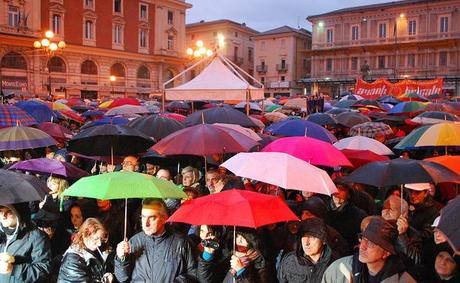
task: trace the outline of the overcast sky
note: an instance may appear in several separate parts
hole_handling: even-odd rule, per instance
[[[202,20],[208,21],[222,19],[229,19],[240,23],[245,22],[249,27],[262,32],[285,25],[293,27],[301,27],[311,30],[311,25],[306,20],[307,16],[319,14],[342,8],[386,2],[391,2],[391,0],[185,0],[194,6],[187,11],[186,23],[193,23]]]

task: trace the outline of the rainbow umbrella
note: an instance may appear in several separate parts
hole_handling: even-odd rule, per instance
[[[99,108],[109,108],[109,107],[113,102],[113,100],[109,100],[107,101],[106,101],[102,103],[97,107]]]
[[[440,123],[436,124],[427,126],[423,126],[414,130],[397,144],[394,148],[403,149],[414,148],[428,146],[460,146],[460,123]]]
[[[409,102],[402,102],[397,104],[392,108],[390,109],[388,113],[392,114],[411,113],[423,111],[426,106],[425,104],[417,101],[413,101]]]
[[[416,93],[405,93],[398,97],[399,100],[404,101],[420,101],[424,102],[428,101],[428,99]]]

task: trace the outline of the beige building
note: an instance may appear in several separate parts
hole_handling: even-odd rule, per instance
[[[239,23],[229,20],[224,19],[222,20],[211,21],[207,22],[203,21],[186,25],[186,46],[191,48],[195,48],[196,42],[199,40],[203,41],[205,47],[211,49],[217,46],[219,34],[223,36],[225,41],[224,46],[219,49],[222,54],[231,60],[237,65],[252,76],[254,73],[254,57],[255,45],[252,37],[258,34],[258,31],[247,27],[245,23]]]
[[[147,98],[150,93],[160,93],[164,82],[185,68],[185,11],[192,6],[182,0],[11,0],[0,2],[0,79],[3,93],[12,92],[26,96],[45,96],[49,94],[60,97],[82,97],[86,98],[119,97],[134,97]],[[52,40],[65,41],[66,47],[53,53],[46,53],[44,49],[33,49],[34,41],[43,37],[46,30],[52,30],[56,36]],[[115,81],[110,81],[110,75],[115,76]]]
[[[301,79],[309,76],[311,66],[309,57],[307,52],[311,47],[311,33],[304,29],[297,29],[286,26],[267,31],[254,36],[255,46],[255,71],[256,69],[255,78],[265,85],[265,96],[274,96],[278,95],[289,96],[300,94],[304,94],[304,85],[297,83]]]
[[[460,91],[457,83],[460,78],[460,25],[455,24],[460,22],[460,0],[405,0],[386,3],[348,8],[308,17],[307,20],[312,23],[312,77],[302,80],[311,86],[313,92],[320,92],[335,95],[354,86],[356,79],[363,77],[370,81],[381,77],[396,81],[403,79],[428,79],[438,77],[444,77],[444,89],[458,95]]]

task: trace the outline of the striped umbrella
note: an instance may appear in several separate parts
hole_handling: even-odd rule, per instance
[[[45,147],[49,146],[56,145],[56,141],[50,136],[41,130],[29,127],[20,126],[16,126],[3,129],[0,129],[0,151],[11,150],[29,149],[36,148]]]
[[[367,122],[359,124],[358,124],[352,127],[349,131],[349,135],[352,136],[363,136],[371,138],[374,138],[379,135],[387,136],[393,133],[393,131],[390,126],[384,123],[380,122]]]
[[[428,126],[423,126],[413,131],[398,143],[395,148],[401,149],[414,148],[428,146],[460,146],[460,123],[441,123]]]
[[[425,102],[429,100],[427,98],[420,95],[416,93],[405,93],[398,97],[399,100],[404,101],[420,101]]]
[[[0,105],[0,127],[11,127],[19,125],[28,126],[38,124],[37,121],[23,110],[15,106],[9,105]]]
[[[388,113],[393,114],[407,113],[411,113],[418,112],[424,110],[424,109],[426,105],[423,103],[416,101],[412,101],[410,102],[402,102],[397,104],[391,109],[390,109]]]

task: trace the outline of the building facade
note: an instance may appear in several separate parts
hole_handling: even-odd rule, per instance
[[[247,27],[245,23],[239,23],[229,20],[224,19],[222,20],[211,21],[207,22],[203,21],[186,25],[186,43],[187,47],[194,48],[197,41],[202,40],[206,48],[212,49],[218,45],[219,41],[218,37],[221,35],[224,37],[224,45],[219,47],[221,54],[229,59],[250,75],[254,76],[254,63],[255,45],[253,40],[253,36],[257,35],[259,32],[251,28]]]
[[[312,48],[310,52],[312,60],[312,71],[311,78],[304,78],[303,82],[310,85],[313,92],[321,92],[334,96],[353,87],[357,79],[362,78],[372,81],[378,78],[385,78],[394,81],[405,79],[421,80],[439,77],[444,77],[444,89],[454,94],[460,95],[460,89],[457,82],[460,78],[460,26],[455,24],[460,21],[460,0],[405,0],[343,9],[319,15],[310,16],[306,19],[312,23]]]
[[[255,46],[255,78],[265,85],[265,96],[274,96],[278,95],[287,96],[291,96],[299,94],[304,94],[304,85],[298,83],[299,80],[309,76],[311,67],[310,58],[306,50],[311,49],[311,33],[304,29],[297,29],[286,26],[267,31],[254,36]]]
[[[50,93],[55,96],[92,98],[115,97],[134,97],[147,98],[150,94],[161,92],[164,82],[183,69],[185,57],[185,11],[192,6],[181,0],[12,0],[0,2],[0,48],[1,68],[0,72],[2,88],[12,90],[27,96],[45,96]],[[56,41],[65,41],[65,48],[51,54],[33,47],[34,42],[43,37],[46,30],[52,30]],[[116,77],[111,81],[110,76]]]

